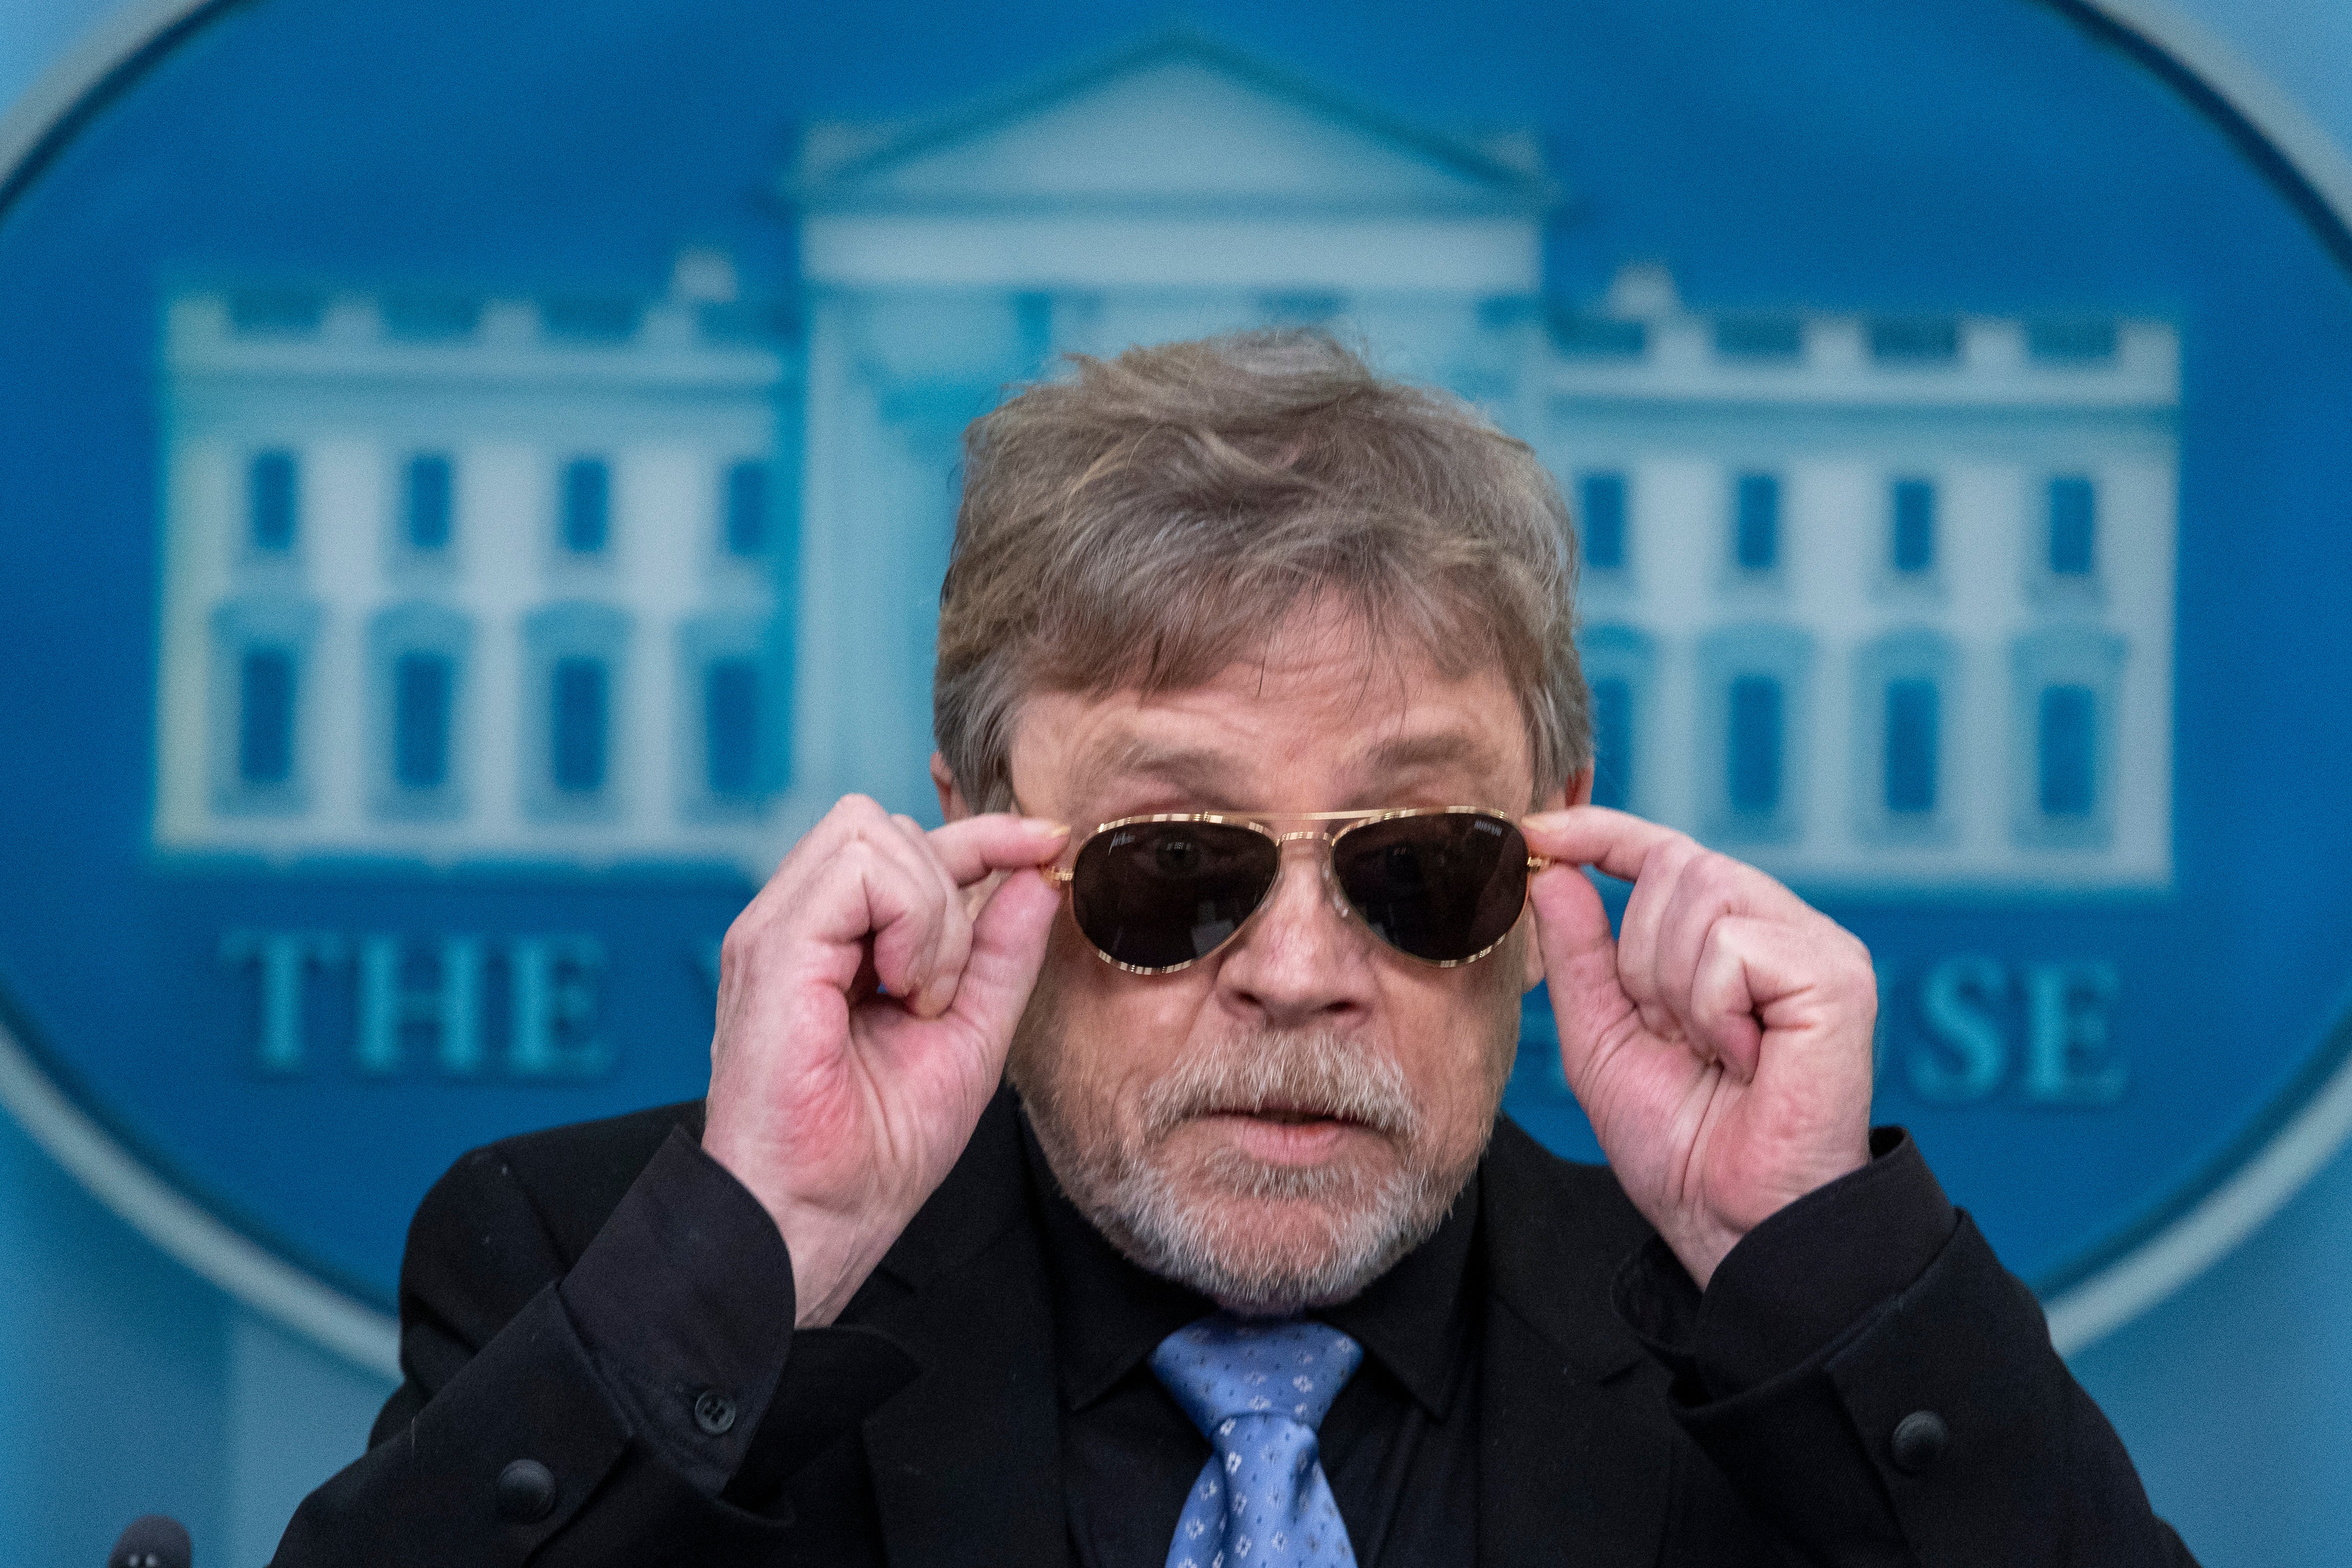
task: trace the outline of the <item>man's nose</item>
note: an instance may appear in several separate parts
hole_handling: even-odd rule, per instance
[[[1323,841],[1299,839],[1285,845],[1280,873],[1265,902],[1223,958],[1217,983],[1229,1006],[1255,1014],[1267,1026],[1287,1028],[1328,1023],[1370,1007],[1371,974],[1366,949],[1369,933],[1347,913],[1328,873],[1328,850]]]

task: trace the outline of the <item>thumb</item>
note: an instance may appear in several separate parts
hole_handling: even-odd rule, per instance
[[[1561,1050],[1563,1074],[1573,1090],[1583,1084],[1601,1042],[1633,1008],[1618,977],[1616,946],[1600,892],[1580,866],[1556,862],[1533,879],[1529,897],[1537,916],[1537,933]]]
[[[1060,905],[1059,893],[1035,869],[1025,869],[1008,875],[973,923],[971,947],[949,1012],[999,1051],[1009,1041],[1036,981],[1051,927]]]

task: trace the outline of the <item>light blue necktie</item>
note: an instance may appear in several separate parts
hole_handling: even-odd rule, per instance
[[[1352,1548],[1319,1460],[1317,1427],[1364,1354],[1360,1344],[1333,1327],[1308,1320],[1252,1321],[1220,1312],[1184,1327],[1163,1341],[1150,1358],[1153,1371],[1212,1445],[1213,1452],[1187,1497],[1167,1559],[1167,1568],[1355,1568]]]

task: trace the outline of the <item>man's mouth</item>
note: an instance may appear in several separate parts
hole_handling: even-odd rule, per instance
[[[1236,1110],[1226,1113],[1251,1116],[1286,1125],[1303,1125],[1324,1122],[1339,1122],[1352,1124],[1349,1118],[1319,1110],[1282,1107],[1269,1107],[1249,1110]]]
[[[1311,1166],[1326,1163],[1354,1134],[1365,1130],[1362,1124],[1346,1115],[1317,1108],[1290,1106],[1234,1106],[1208,1112],[1202,1120],[1244,1155],[1266,1165]]]

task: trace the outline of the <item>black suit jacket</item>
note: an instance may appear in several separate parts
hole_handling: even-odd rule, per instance
[[[368,1453],[305,1501],[280,1543],[278,1568],[493,1565],[887,1563],[898,1568],[1067,1563],[1051,1306],[1041,1237],[1025,1192],[1016,1107],[1000,1093],[961,1161],[844,1315],[895,1337],[924,1369],[869,1413],[835,1429],[793,1430],[779,1399],[728,1492],[713,1498],[664,1464],[607,1388],[555,1291],[674,1127],[699,1137],[698,1103],[515,1138],[465,1155],[431,1192],[415,1216],[402,1278],[404,1383],[382,1412]],[[1486,1160],[1478,1557],[1483,1564],[1676,1565],[2178,1563],[2189,1558],[2149,1507],[2118,1440],[2052,1350],[2037,1303],[1997,1262],[1966,1217],[1925,1275],[1806,1364],[1732,1397],[1707,1404],[1669,1346],[1646,1344],[1612,1306],[1612,1281],[1652,1234],[1606,1169],[1556,1159],[1505,1118]],[[539,1460],[556,1479],[555,1504],[542,1518],[514,1522],[499,1507],[499,1475],[520,1458]],[[1952,1435],[1941,1459],[1914,1474],[1897,1463],[1891,1434],[1906,1415],[1937,1413]]]

